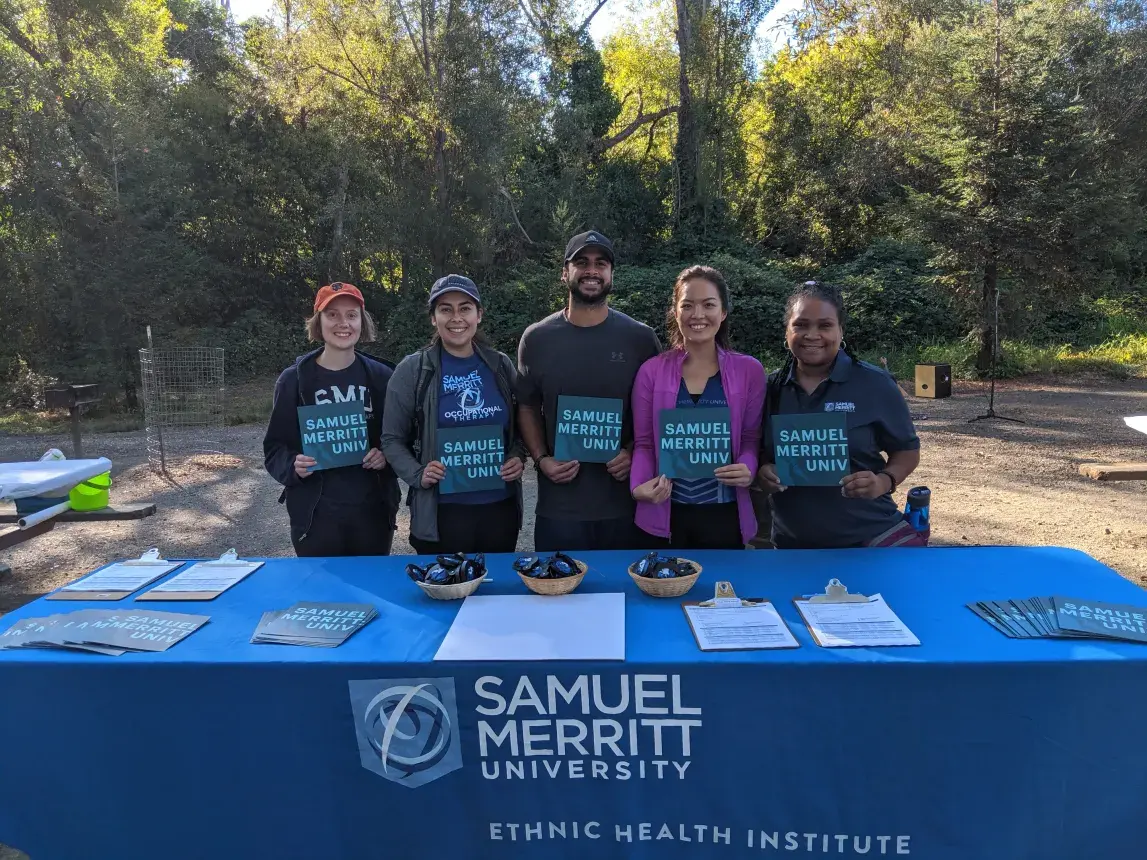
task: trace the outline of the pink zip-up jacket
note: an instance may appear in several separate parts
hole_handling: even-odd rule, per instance
[[[632,409],[634,425],[634,444],[630,477],[631,490],[658,476],[656,452],[659,446],[660,410],[676,407],[686,353],[677,349],[665,352],[646,361],[638,371],[632,393]],[[723,387],[730,411],[733,462],[743,463],[754,476],[758,468],[762,415],[765,401],[766,375],[760,362],[751,356],[718,348],[718,359]],[[637,502],[635,522],[644,532],[666,538],[670,536],[670,502],[659,503]],[[746,544],[756,535],[758,525],[748,488],[735,488],[741,532]]]

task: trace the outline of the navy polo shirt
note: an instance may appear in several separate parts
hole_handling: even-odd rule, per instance
[[[886,466],[885,453],[918,449],[920,444],[910,417],[909,408],[897,384],[885,370],[864,362],[854,362],[843,350],[839,352],[829,377],[808,395],[795,379],[795,366],[786,379],[776,381],[781,386],[777,414],[832,412],[846,413],[851,472],[878,472]],[[845,499],[839,487],[791,487],[772,495],[774,535],[808,548],[838,548],[862,545],[899,523],[903,517],[889,493],[875,499]],[[766,412],[763,433],[763,460],[775,463],[772,429]]]

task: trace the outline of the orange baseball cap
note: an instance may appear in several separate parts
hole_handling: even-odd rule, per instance
[[[318,313],[324,310],[329,303],[339,296],[348,296],[354,299],[365,309],[365,302],[361,292],[357,287],[348,283],[337,282],[321,287],[316,296],[313,312]]]

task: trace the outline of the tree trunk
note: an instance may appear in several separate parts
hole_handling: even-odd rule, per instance
[[[434,133],[434,154],[435,200],[437,212],[437,223],[431,237],[431,254],[432,276],[436,278],[445,275],[452,236],[449,202],[448,175],[445,150],[446,134],[445,129],[437,128]]]
[[[675,225],[677,239],[688,244],[696,238],[698,203],[698,176],[700,164],[700,139],[697,115],[689,75],[694,49],[695,24],[701,23],[694,16],[689,0],[676,0],[677,25],[676,34],[679,52],[679,82],[678,132],[675,150],[678,179]]]
[[[136,413],[139,409],[136,381],[136,373],[138,369],[138,360],[130,347],[125,347],[123,351],[124,372],[123,379],[126,410]]]
[[[400,296],[407,297],[412,286],[410,275],[414,262],[408,251],[404,250],[400,252],[400,269],[401,267],[399,288]]]
[[[998,266],[999,246],[993,239],[985,261],[981,305],[980,341],[976,364],[979,373],[988,374],[996,354],[997,337],[996,322],[998,302]],[[992,118],[993,126],[988,163],[994,166],[996,153],[1000,152],[1000,93],[1002,48],[1001,27],[1001,14],[998,0],[992,0],[996,26],[994,55],[992,71]],[[994,172],[990,176],[987,185],[985,209],[993,212],[997,209],[999,194]]]
[[[336,192],[334,221],[331,250],[328,260],[327,282],[331,283],[342,278],[344,267],[342,262],[344,239],[344,219],[347,193],[349,182],[349,164],[345,159],[340,166],[338,184]]]

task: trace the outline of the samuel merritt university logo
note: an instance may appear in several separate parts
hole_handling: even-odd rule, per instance
[[[412,788],[421,786],[460,768],[462,764],[454,680],[450,678],[421,678],[353,681],[348,682],[362,767],[393,782]]]
[[[481,389],[479,385],[471,387],[463,388],[459,393],[458,399],[459,407],[466,417],[473,417],[484,405],[484,400]]]

